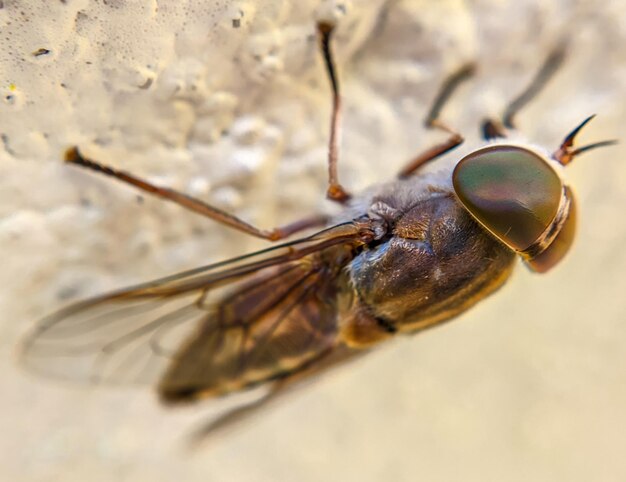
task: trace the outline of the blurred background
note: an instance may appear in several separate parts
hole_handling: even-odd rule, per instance
[[[626,480],[626,281],[626,139],[626,3],[622,0],[587,1],[557,0],[506,2],[481,0],[263,1],[102,2],[6,0],[0,3],[0,251],[3,255],[0,272],[0,409],[0,472],[3,480],[184,481],[450,480],[619,481]],[[622,144],[578,157],[565,173],[578,195],[580,218],[578,238],[567,259],[546,276],[532,275],[521,265],[505,288],[451,324],[395,343],[314,383],[240,427],[194,452],[186,449],[187,436],[216,409],[210,402],[179,410],[161,408],[150,387],[135,390],[73,386],[34,377],[17,367],[15,352],[21,336],[41,317],[70,301],[243,253],[265,244],[127,188],[62,164],[61,152],[76,143],[94,157],[212,202],[266,228],[329,206],[323,200],[330,93],[316,45],[314,22],[320,15],[337,17],[336,53],[345,100],[340,173],[345,184],[355,191],[387,177],[410,157],[442,136],[422,129],[422,120],[443,77],[465,61],[477,60],[479,73],[448,105],[443,117],[467,136],[468,144],[439,163],[444,168],[479,143],[478,126],[484,116],[499,114],[507,101],[524,87],[553,46],[564,38],[570,43],[568,60],[543,93],[519,117],[520,132],[532,143],[553,150],[571,129],[591,113],[599,115],[581,134],[580,144],[618,137]]]

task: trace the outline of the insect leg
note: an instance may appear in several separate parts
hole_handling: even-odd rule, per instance
[[[329,369],[338,367],[350,361],[354,361],[369,352],[366,350],[352,350],[344,346],[337,347],[333,346],[322,353],[308,364],[294,372],[272,382],[265,394],[250,403],[244,404],[227,411],[194,431],[190,438],[191,446],[196,447],[208,440],[254,415],[259,409],[266,408],[282,400],[288,395],[305,386],[305,381],[313,381],[316,375]]]
[[[128,184],[132,185],[141,190],[175,203],[185,208],[214,220],[222,224],[254,236],[272,241],[281,240],[297,232],[312,227],[326,225],[328,216],[320,215],[313,216],[286,225],[269,230],[260,229],[224,211],[195,198],[168,188],[153,185],[127,172],[115,169],[83,156],[77,147],[72,147],[65,153],[65,161],[115,178]]]
[[[460,84],[471,76],[475,70],[475,66],[472,62],[464,65],[457,71],[445,79],[425,120],[425,127],[430,128],[439,129],[449,134],[449,137],[443,142],[435,145],[422,152],[409,162],[398,174],[398,178],[407,178],[423,165],[450,151],[460,145],[464,140],[463,136],[440,120],[440,113],[446,103]]]
[[[269,390],[269,391],[258,399],[231,409],[193,431],[189,437],[189,444],[191,448],[197,448],[208,440],[246,420],[253,415],[260,409],[266,406],[284,392],[282,383],[275,383]]]
[[[506,106],[501,121],[490,119],[485,120],[482,125],[483,137],[487,140],[500,137],[506,137],[506,129],[515,129],[515,116],[532,100],[539,94],[558,70],[562,64],[566,54],[565,45],[561,43],[550,53],[537,73],[526,88]]]
[[[351,196],[343,187],[339,182],[338,177],[337,168],[339,145],[341,110],[341,100],[339,82],[334,63],[331,45],[331,40],[335,26],[327,22],[320,22],[317,26],[319,36],[321,53],[324,59],[327,73],[332,90],[333,95],[331,121],[328,154],[329,183],[326,195],[328,199],[344,204]]]

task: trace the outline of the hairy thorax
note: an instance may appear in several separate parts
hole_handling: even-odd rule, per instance
[[[368,197],[369,215],[382,218],[388,228],[385,236],[365,247],[350,263],[348,270],[353,292],[353,304],[343,323],[342,331],[345,342],[354,346],[370,345],[397,332],[413,332],[453,317],[497,289],[509,277],[515,257],[514,253],[480,227],[459,203],[450,187],[435,177],[425,177],[412,181],[399,181],[385,185]]]

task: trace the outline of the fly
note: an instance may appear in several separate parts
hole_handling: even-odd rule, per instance
[[[570,133],[553,154],[507,140],[517,113],[544,86],[563,59],[563,49],[554,50],[527,89],[510,103],[501,120],[486,120],[482,127],[485,146],[462,158],[453,169],[433,174],[420,173],[420,168],[464,143],[462,135],[441,120],[440,112],[457,87],[474,72],[474,64],[464,65],[445,80],[427,116],[425,127],[446,132],[448,139],[421,152],[402,169],[395,180],[374,186],[364,194],[353,196],[338,180],[338,135],[341,113],[340,87],[332,52],[333,23],[320,22],[317,26],[320,48],[332,90],[327,198],[343,206],[343,221],[333,224],[325,215],[316,215],[269,230],[260,229],[220,209],[179,192],[153,184],[87,157],[75,146],[66,151],[66,162],[116,179],[244,233],[281,244],[263,250],[82,301],[61,310],[40,321],[23,342],[21,357],[26,366],[48,375],[93,382],[121,383],[154,382],[161,400],[170,405],[225,395],[263,385],[269,389],[265,398],[227,413],[208,428],[212,430],[239,418],[300,381],[367,352],[392,337],[415,333],[452,319],[498,289],[509,277],[518,256],[532,271],[546,272],[560,261],[573,242],[576,219],[575,195],[561,176],[561,168],[584,151],[614,143],[607,141],[575,148],[575,137],[591,116]],[[316,227],[316,234],[288,241],[293,234]]]

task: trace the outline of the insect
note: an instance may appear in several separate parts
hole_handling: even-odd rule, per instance
[[[509,104],[501,120],[486,120],[482,127],[486,145],[461,159],[453,169],[426,174],[419,169],[460,145],[465,139],[441,120],[440,112],[459,84],[472,75],[474,65],[465,65],[445,80],[426,118],[425,126],[448,133],[448,139],[424,151],[405,166],[395,180],[374,186],[359,196],[352,196],[338,180],[338,135],[341,113],[340,88],[332,53],[333,24],[321,22],[317,26],[320,48],[333,93],[328,160],[329,180],[327,198],[344,206],[339,218],[318,215],[270,230],[259,229],[209,204],[164,187],[160,187],[86,157],[75,146],[66,152],[67,163],[104,174],[181,206],[241,232],[275,242],[285,240],[298,232],[318,227],[319,232],[252,253],[79,302],[44,318],[25,339],[20,357],[25,365],[44,374],[88,381],[118,383],[155,382],[162,402],[173,404],[220,396],[262,385],[268,386],[267,396],[248,406],[240,407],[218,419],[213,428],[236,419],[299,381],[368,352],[371,348],[398,335],[413,334],[452,319],[498,289],[509,277],[519,256],[532,271],[546,272],[560,261],[573,243],[577,209],[573,192],[561,177],[561,169],[582,152],[614,142],[606,141],[575,148],[574,139],[591,116],[571,132],[553,154],[508,140],[517,113],[538,93],[562,61],[563,49],[554,50],[527,89]]]

